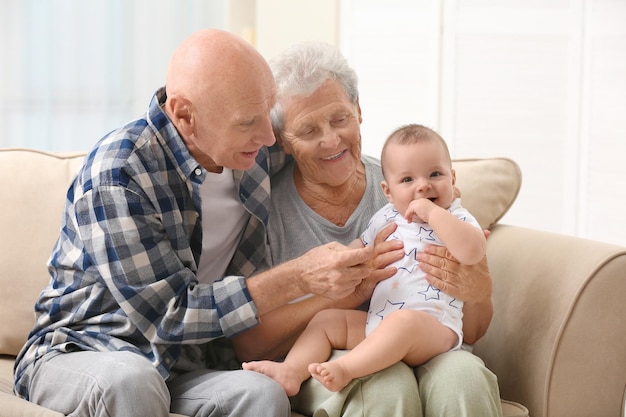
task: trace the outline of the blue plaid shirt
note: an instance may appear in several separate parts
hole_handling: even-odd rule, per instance
[[[241,200],[251,216],[225,278],[211,285],[200,285],[195,277],[202,248],[201,209],[199,186],[208,174],[189,153],[177,131],[160,107],[166,101],[163,87],[154,95],[146,116],[110,133],[102,139],[87,157],[82,168],[68,190],[60,234],[49,261],[51,281],[41,294],[35,306],[38,320],[16,362],[16,392],[26,399],[34,362],[47,353],[77,350],[109,351],[126,350],[145,355],[166,379],[180,357],[183,345],[199,345],[223,336],[231,336],[258,324],[256,308],[246,288],[245,279],[264,263],[265,251],[265,228],[269,213],[269,175],[283,166],[285,157],[277,146],[262,149],[252,170],[234,173]]]

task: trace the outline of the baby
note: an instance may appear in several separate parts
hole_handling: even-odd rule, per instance
[[[381,163],[384,179],[382,189],[389,202],[373,216],[367,230],[349,246],[360,247],[373,243],[378,232],[392,221],[399,225],[390,239],[403,239],[406,257],[392,265],[398,269],[394,276],[379,283],[374,290],[368,311],[334,309],[321,311],[314,317],[295,343],[283,362],[259,361],[243,363],[243,369],[256,371],[267,375],[279,382],[290,396],[298,393],[302,382],[312,376],[332,391],[340,391],[353,379],[374,373],[401,360],[413,367],[422,364],[440,353],[459,348],[462,342],[462,301],[454,299],[428,283],[418,265],[416,254],[429,244],[444,245],[457,260],[464,264],[473,264],[482,260],[486,252],[486,241],[481,227],[455,196],[455,175],[446,143],[437,133],[421,125],[411,124],[398,129],[389,136],[382,150]],[[328,359],[332,349],[352,349],[348,353],[333,361],[321,362]]]

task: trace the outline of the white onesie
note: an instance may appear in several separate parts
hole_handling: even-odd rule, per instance
[[[361,236],[362,242],[367,245],[373,242],[378,232],[391,222],[395,222],[398,226],[397,230],[387,240],[398,239],[404,241],[405,257],[391,265],[398,268],[398,272],[392,277],[377,284],[370,302],[366,327],[366,335],[370,334],[384,318],[387,314],[400,309],[410,309],[426,311],[459,335],[459,342],[454,349],[461,347],[463,337],[462,330],[462,312],[463,302],[448,295],[428,283],[425,278],[425,273],[419,269],[416,255],[428,245],[432,244],[443,245],[428,223],[408,223],[392,204],[388,203],[373,216],[370,223]],[[460,199],[456,198],[448,209],[456,217],[471,224],[480,229],[478,222],[461,204]]]

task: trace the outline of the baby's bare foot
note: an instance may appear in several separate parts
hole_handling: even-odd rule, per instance
[[[335,392],[341,391],[352,379],[341,365],[335,361],[329,361],[331,362],[319,363],[313,363],[309,365],[308,369],[312,376],[314,378],[321,382],[328,390]]]
[[[280,383],[288,396],[292,396],[298,393],[300,389],[301,381],[296,371],[290,368],[287,364],[280,362],[276,362],[266,360],[260,361],[246,362],[242,363],[242,369],[247,370],[254,371],[265,375]]]

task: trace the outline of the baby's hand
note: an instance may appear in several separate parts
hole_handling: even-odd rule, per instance
[[[412,201],[409,205],[404,215],[405,219],[409,222],[421,222],[428,223],[430,215],[433,209],[437,207],[433,202],[426,198],[420,198]]]

